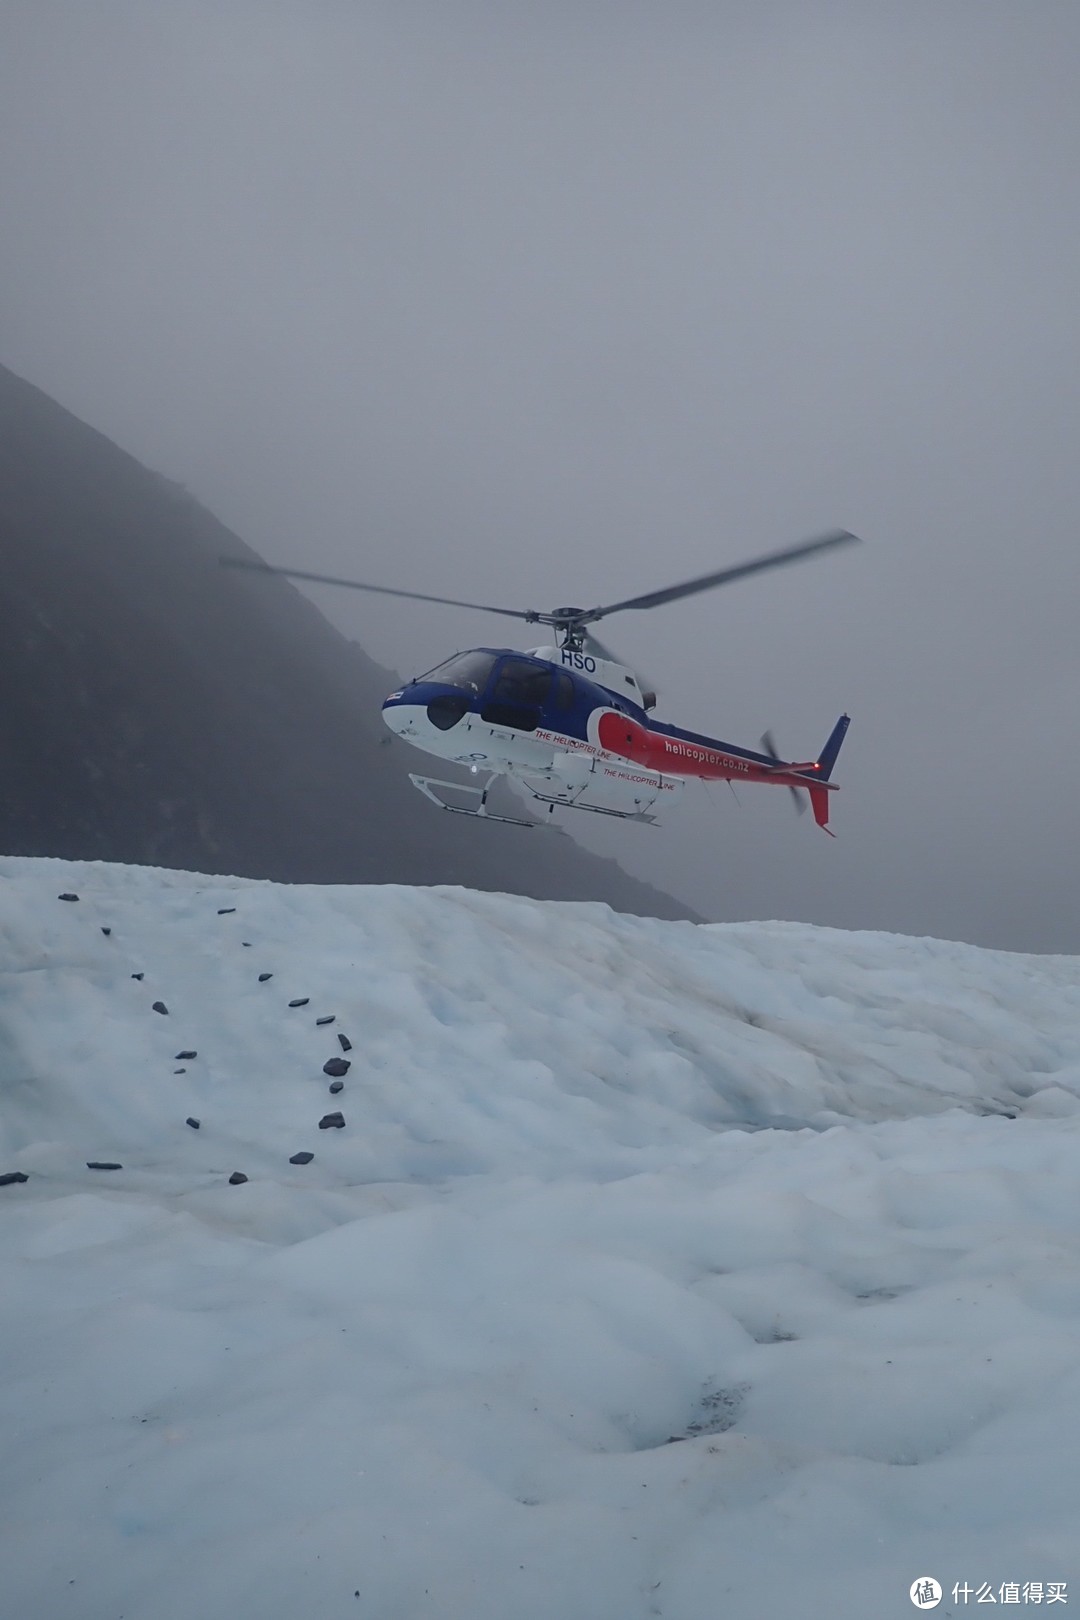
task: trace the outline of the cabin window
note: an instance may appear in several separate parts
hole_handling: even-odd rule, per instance
[[[493,653],[474,650],[457,655],[423,675],[420,680],[454,686],[475,696],[479,696],[484,690],[497,656]]]
[[[507,658],[501,664],[481,713],[481,719],[493,725],[523,731],[535,731],[541,720],[543,706],[549,699],[555,672],[550,667],[522,659]]]
[[[569,675],[562,671],[558,671],[555,675],[555,690],[554,699],[556,708],[564,711],[572,708],[574,701],[574,688],[573,683]]]
[[[554,673],[551,668],[522,660],[506,659],[500,668],[494,684],[492,698],[496,703],[541,707],[549,697]]]

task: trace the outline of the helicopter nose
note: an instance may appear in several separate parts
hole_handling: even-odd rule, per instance
[[[423,711],[422,706],[411,700],[409,690],[404,689],[389,695],[384,701],[382,708],[382,718],[390,731],[399,736],[415,735],[417,718]]]

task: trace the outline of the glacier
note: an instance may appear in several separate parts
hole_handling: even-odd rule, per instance
[[[452,888],[290,886],[106,864],[0,859],[0,1175],[0,1250],[0,1564],[6,1612],[48,1620],[286,1620],[511,1620],[747,1620],[791,1614],[855,1620],[912,1614],[911,1584],[933,1576],[946,1614],[991,1601],[1050,1607],[1080,1599],[1080,959],[997,953],[958,943],[776,923],[699,926],[617,915],[601,904],[542,902]]]

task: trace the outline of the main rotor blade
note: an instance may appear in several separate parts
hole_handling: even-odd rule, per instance
[[[584,625],[616,612],[632,609],[650,608],[723,585],[758,572],[780,567],[833,547],[857,542],[859,537],[847,531],[832,531],[826,534],[783,550],[767,554],[739,565],[735,565],[683,583],[619,602],[585,611],[576,617],[575,622]]]
[[[373,585],[299,570],[276,567],[260,562],[237,558],[219,557],[220,565],[311,582],[326,584],[465,608],[518,618],[530,622],[536,622],[537,615],[531,612],[460,601],[416,592]]]

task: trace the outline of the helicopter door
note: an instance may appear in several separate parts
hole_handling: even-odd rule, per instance
[[[492,725],[527,732],[535,731],[541,722],[543,707],[550,695],[554,671],[531,661],[507,657],[498,670],[479,718]]]

